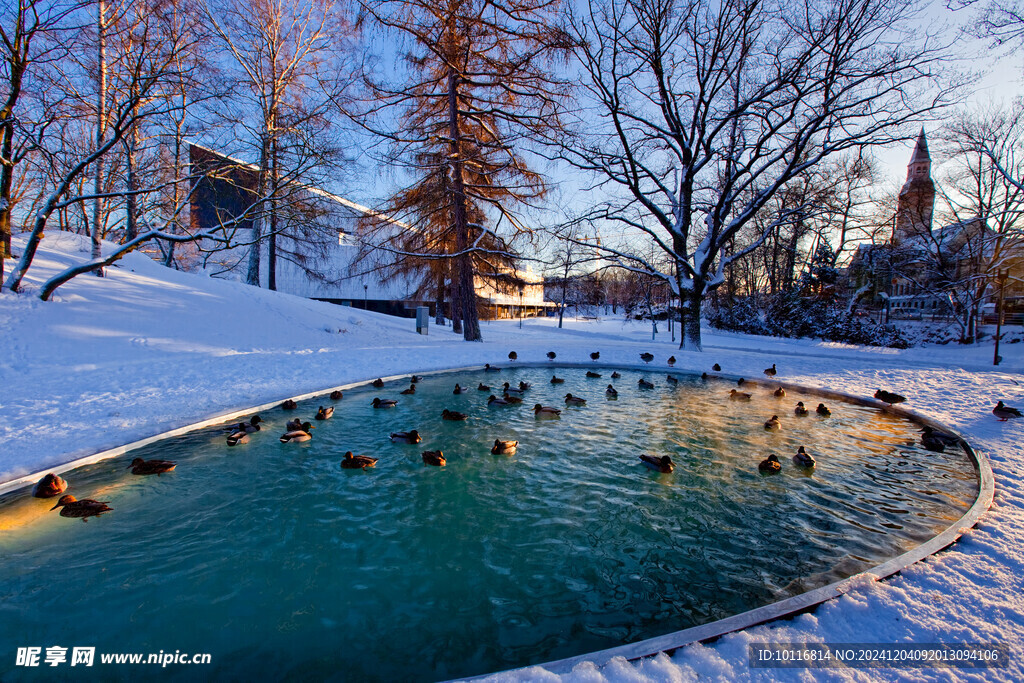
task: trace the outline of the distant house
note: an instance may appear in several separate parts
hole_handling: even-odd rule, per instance
[[[435,306],[420,294],[420,283],[412,276],[394,275],[394,255],[382,249],[368,249],[361,239],[363,219],[373,218],[398,232],[415,228],[322,189],[293,183],[282,193],[275,244],[275,288],[285,293],[407,317],[414,315],[416,306]],[[196,180],[192,194],[191,219],[193,231],[208,230],[221,224],[236,246],[223,251],[214,244],[201,245],[195,256],[197,266],[216,276],[246,280],[257,204],[258,167],[232,158],[196,144],[190,144],[190,157]],[[498,318],[515,316],[524,311],[532,315],[544,308],[542,281],[528,270],[509,272],[507,282],[487,282],[478,277],[477,288],[481,317]],[[269,286],[270,241],[260,241],[260,286]],[[261,232],[266,235],[269,227],[262,225]]]

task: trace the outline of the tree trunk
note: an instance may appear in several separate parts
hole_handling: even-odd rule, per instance
[[[262,234],[262,223],[265,214],[264,201],[266,193],[269,138],[265,131],[261,146],[261,155],[257,187],[257,209],[256,216],[252,222],[252,235],[246,283],[255,286],[260,287],[260,245]]]
[[[130,133],[126,138],[127,142],[126,167],[126,180],[129,193],[126,198],[126,218],[125,243],[134,239],[138,236],[138,197],[136,193],[139,188],[137,161],[138,148],[140,144],[140,134],[138,125],[133,124]],[[136,104],[134,108],[136,114],[138,108]]]
[[[23,75],[26,67],[24,61],[17,59],[12,54],[11,59],[9,79],[9,94],[0,113],[0,157],[8,162],[0,165],[0,284],[4,278],[4,264],[3,259],[11,256],[12,227],[11,222],[13,177],[14,173],[13,144],[15,118],[14,108],[21,91]]]
[[[691,290],[680,286],[680,323],[681,331],[679,348],[702,352],[701,328],[700,324],[703,286],[697,282],[693,282]]]
[[[435,324],[443,327],[445,319],[444,311],[445,295],[445,278],[442,270],[437,274],[436,291],[436,297]]]
[[[268,289],[276,291],[276,241],[278,226],[277,197],[279,188],[277,144],[276,138],[271,140],[270,176],[271,196],[269,204],[270,218],[269,224],[267,269],[268,273]]]
[[[98,80],[96,138],[97,149],[103,145],[105,135],[106,119],[106,104],[107,72],[105,43],[106,37],[106,5],[105,0],[98,0],[97,6],[98,14],[97,26],[98,30]],[[101,239],[100,229],[102,210],[102,200],[99,196],[102,192],[103,186],[103,157],[99,156],[95,161],[94,194],[98,196],[94,199],[91,235],[91,259],[97,260],[102,258],[100,239]],[[103,268],[94,270],[95,276],[104,277]]]
[[[461,151],[457,94],[457,75],[453,72],[448,72],[449,132],[451,141],[452,159],[453,200],[456,237],[456,251],[460,252],[456,259],[456,278],[461,301],[461,314],[464,339],[468,341],[482,341],[476,302],[472,258],[470,254],[464,253],[469,246],[469,234],[463,173],[463,161],[461,157]]]

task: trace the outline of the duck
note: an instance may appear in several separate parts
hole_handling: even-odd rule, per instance
[[[501,368],[491,366],[489,363],[485,363],[484,371],[487,372],[500,372]]]
[[[767,458],[759,463],[758,468],[761,473],[768,474],[775,474],[781,471],[781,464],[777,456],[771,453]]]
[[[593,371],[587,371],[586,376],[588,378],[601,378],[602,376],[601,374]]]
[[[492,390],[491,386],[487,385],[484,385],[482,382],[478,384],[477,390],[482,391],[486,391],[490,392]]]
[[[796,405],[794,412],[796,416],[807,416],[809,413],[808,409],[805,407],[802,401],[799,401]]]
[[[335,401],[343,399],[343,393],[339,390],[334,390],[329,395],[330,399]]]
[[[928,425],[922,425],[923,436],[936,439],[940,441],[946,446],[956,446],[961,443],[961,439],[954,435],[935,429]]]
[[[720,372],[721,370],[721,366],[717,363],[716,363],[712,366],[712,370],[715,372]]]
[[[173,471],[176,466],[176,462],[156,459],[146,461],[141,458],[134,458],[129,466],[133,475],[150,475],[155,474],[159,476],[163,473]]]
[[[702,372],[701,376],[701,380],[706,382],[708,378],[708,376],[707,372]]]
[[[330,419],[333,415],[335,410],[333,406],[326,407],[320,406],[315,416],[315,420],[325,420]]]
[[[416,392],[416,384],[412,384],[406,389],[401,391],[399,395],[414,395]]]
[[[556,376],[552,376],[551,380],[550,381],[551,384],[561,384],[565,382],[565,379],[561,378],[559,378]]]
[[[494,405],[503,406],[511,403],[503,398],[499,398],[492,394],[488,399],[488,406]]]
[[[518,356],[517,357],[517,352],[513,351],[511,351],[508,355],[509,360],[513,362],[517,360]]]
[[[874,398],[890,405],[907,401],[904,396],[880,389],[879,389],[874,393]]]
[[[423,440],[417,430],[410,430],[410,431],[390,433],[390,437],[391,441],[396,443],[415,444],[419,443]]]
[[[292,410],[297,409],[297,403],[291,399],[287,399],[281,404],[281,408],[285,410]]]
[[[372,406],[377,409],[392,408],[397,405],[398,401],[393,399],[382,399],[375,397],[372,402]]]
[[[674,356],[670,356],[669,360],[668,358],[667,364],[671,367],[675,367],[674,366],[676,362],[676,358]]]
[[[509,382],[505,382],[503,385],[503,389],[504,393],[508,394],[513,393],[523,393],[525,390],[518,386],[515,387],[511,386]]]
[[[450,421],[464,421],[468,419],[468,415],[467,414],[455,411],[451,411],[447,409],[443,409],[442,414],[442,419]]]
[[[668,374],[666,378],[667,382],[668,382],[672,384],[678,384],[679,380],[674,375]]]
[[[674,471],[674,463],[668,455],[661,456],[645,455],[639,455],[638,458],[646,467],[662,473],[670,473]]]
[[[552,351],[550,351],[546,354],[549,361],[553,361],[555,360],[557,356],[556,352]]]
[[[558,418],[562,410],[551,407],[544,406],[538,403],[534,407],[535,416],[539,418],[543,417],[554,418]]]
[[[507,393],[503,393],[503,399],[509,404],[520,404],[524,401],[522,398],[517,396],[513,396]]]
[[[592,361],[596,361],[599,360],[600,356],[600,352],[593,352],[589,354]]]
[[[621,378],[621,374],[617,371],[613,371],[611,375],[612,380],[613,379],[617,379]]]
[[[532,385],[529,383],[524,381],[520,381],[518,385],[520,392],[524,392],[530,389]]]
[[[356,456],[350,451],[346,451],[344,458],[340,463],[341,468],[346,469],[362,469],[374,467],[379,458],[374,458],[369,456],[361,455]]]
[[[806,452],[804,446],[799,446],[797,452],[792,459],[797,466],[807,468],[812,468],[815,466],[816,462],[812,456]]]
[[[236,446],[236,445],[249,443],[250,438],[248,433],[244,430],[237,430],[227,435],[226,443],[230,447]]]
[[[496,455],[512,455],[516,453],[519,442],[514,440],[502,441],[504,440],[495,439],[494,444],[490,452]]]
[[[409,380],[411,384],[415,384],[423,380],[423,376],[413,375],[412,375]]]
[[[777,398],[783,398],[786,396],[786,392],[784,388],[780,386],[773,392],[773,396]]]
[[[262,422],[262,418],[258,415],[252,416],[248,422],[241,422],[234,426],[228,428],[231,432],[240,431],[244,431],[247,433],[253,433],[261,430],[260,423]]]
[[[446,461],[441,450],[437,450],[435,451],[423,451],[421,455],[423,462],[427,465],[442,467],[446,466]]]
[[[769,368],[764,369],[763,372],[767,377],[771,378],[775,377],[777,373],[776,365],[774,362],[773,365]]]
[[[654,360],[654,355],[648,352],[640,353],[640,357],[645,363],[645,364],[649,363]]]
[[[1003,401],[999,400],[996,405],[992,410],[993,415],[997,417],[1001,421],[1006,421],[1010,419],[1021,418],[1022,414],[1019,409],[1005,405]]]
[[[34,486],[32,492],[32,496],[36,498],[51,498],[60,495],[66,491],[68,487],[66,480],[54,473],[49,473],[40,479]]]
[[[618,394],[617,390],[612,386],[614,385],[608,384],[606,390],[606,396],[610,398],[617,398]]]
[[[469,392],[471,390],[467,387],[463,388],[457,382],[453,391],[453,394],[456,395]]]
[[[816,412],[819,416],[826,417],[831,417],[831,410],[822,403],[819,403],[818,407],[816,408]]]
[[[74,495],[65,495],[60,498],[58,502],[51,510],[62,508],[59,514],[63,517],[76,518],[81,518],[83,522],[86,522],[88,517],[101,515],[106,512],[114,510],[104,501],[98,501],[91,499],[86,499],[78,500]]]
[[[371,387],[372,386],[376,388],[381,388],[384,386],[384,382],[381,378],[377,378],[377,379],[372,382],[371,383]]]
[[[740,392],[733,388],[730,392],[730,400],[739,401],[750,401],[753,395],[749,393]]]
[[[314,427],[308,422],[304,422],[299,429],[289,431],[282,435],[279,439],[281,443],[297,443],[311,440],[311,431]]]
[[[291,431],[298,430],[302,428],[302,422],[300,418],[296,418],[291,420],[286,423],[286,430]]]
[[[655,385],[649,381],[644,378],[640,378],[638,381],[638,387],[645,389],[653,389]]]
[[[764,425],[765,430],[772,431],[776,431],[781,430],[781,422],[777,415],[773,415],[770,419],[765,422]]]
[[[737,381],[737,386],[743,387],[746,382],[745,378],[740,377]]]
[[[925,432],[922,436],[921,441],[926,450],[939,453],[943,453],[947,444],[933,432]]]
[[[567,393],[565,397],[565,404],[568,405],[578,406],[582,406],[586,404],[586,400],[580,397],[574,396],[570,393]]]

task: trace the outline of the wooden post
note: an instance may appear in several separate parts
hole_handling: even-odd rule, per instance
[[[996,279],[999,287],[999,291],[996,309],[997,322],[997,326],[995,338],[993,365],[998,365],[1002,359],[999,353],[999,347],[1001,335],[1001,327],[1003,319],[1003,309],[1005,285],[1009,274],[1008,270],[999,271]]]

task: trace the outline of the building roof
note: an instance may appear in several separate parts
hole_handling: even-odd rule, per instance
[[[918,137],[916,145],[910,160],[910,164],[921,161],[930,161],[930,156],[927,145],[925,131],[923,126]]]

